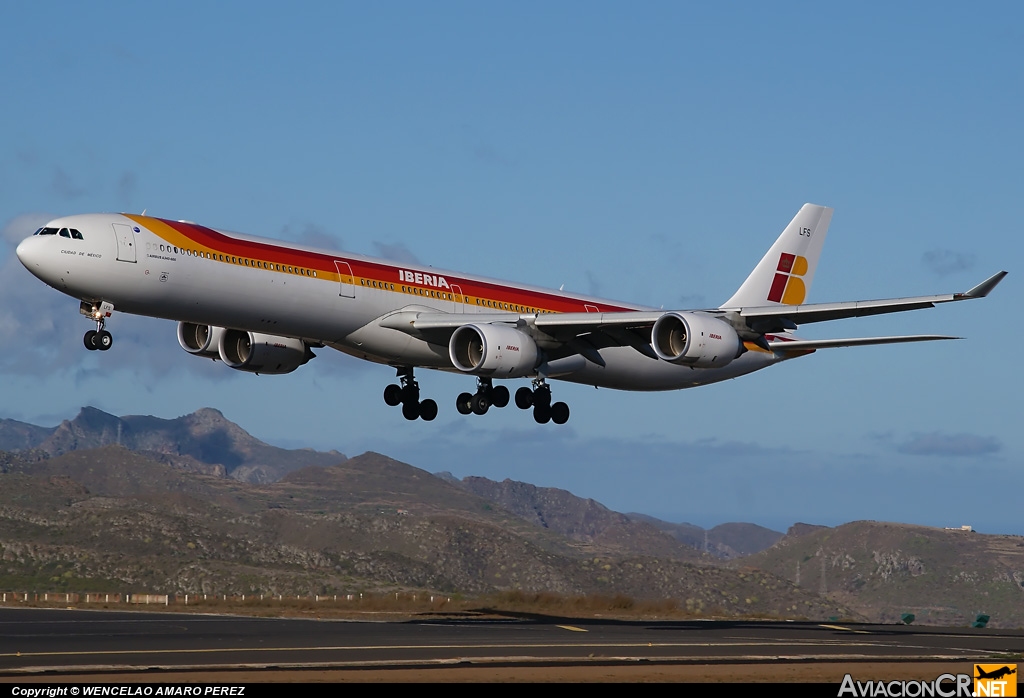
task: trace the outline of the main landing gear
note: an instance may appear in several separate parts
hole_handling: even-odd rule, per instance
[[[563,402],[551,403],[551,391],[544,378],[537,378],[532,381],[533,388],[525,387],[519,388],[515,395],[515,401],[518,408],[525,410],[533,407],[535,421],[540,424],[544,424],[550,421],[560,425],[568,421],[570,412],[567,404]]]
[[[419,401],[420,392],[411,367],[397,369],[400,384],[387,385],[383,394],[386,404],[393,407],[401,405],[403,417],[411,421],[421,417],[424,421],[431,421],[436,418],[438,411],[436,401],[429,399]],[[515,404],[522,410],[533,408],[533,415],[536,422],[542,424],[552,422],[561,425],[569,420],[569,407],[563,402],[551,403],[551,390],[544,378],[535,378],[531,387],[521,387],[515,394]],[[457,411],[464,415],[474,414],[483,416],[491,407],[502,408],[510,403],[511,393],[504,385],[493,386],[491,378],[478,378],[476,393],[465,392],[459,395],[456,401]]]
[[[400,380],[400,385],[390,384],[384,389],[384,402],[393,407],[401,404],[403,416],[410,421],[421,418],[425,421],[431,421],[437,416],[438,410],[436,402],[431,399],[420,401],[418,384],[414,377],[412,368],[399,368],[397,374]]]
[[[467,415],[471,413],[479,415],[485,414],[491,406],[502,408],[508,405],[510,398],[510,393],[507,387],[501,385],[494,387],[490,378],[479,378],[476,394],[461,393],[456,400],[456,407],[460,414]]]

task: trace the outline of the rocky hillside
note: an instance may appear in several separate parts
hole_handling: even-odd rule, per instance
[[[818,618],[851,614],[839,605],[768,573],[609,550],[568,538],[522,519],[501,507],[417,468],[371,453],[332,466],[299,470],[272,484],[252,484],[185,471],[114,445],[35,461],[8,458],[0,482],[0,587],[15,590],[321,594],[408,589],[473,594],[503,590],[544,591],[568,594],[623,594],[635,599],[676,599],[680,606],[701,614],[715,613]]]
[[[498,505],[534,525],[559,534],[579,544],[581,548],[635,555],[647,555],[694,561],[705,557],[692,546],[681,543],[650,524],[611,510],[594,500],[581,498],[563,489],[538,487],[531,484],[508,479],[498,482],[482,477],[466,477],[460,481],[454,480],[462,488]]]
[[[914,613],[920,623],[965,625],[979,613],[990,614],[993,627],[1024,627],[1024,537],[982,534],[909,525],[863,521],[832,528],[802,527],[770,549],[738,561],[785,578],[808,590],[817,591],[865,616],[887,622],[898,621],[902,613]]]
[[[729,560],[762,551],[772,546],[783,537],[782,533],[751,523],[726,523],[706,530],[698,526],[687,523],[670,523],[643,514],[629,513],[628,517],[635,520],[646,522],[683,543],[699,550],[705,550],[710,554],[722,559]]]
[[[133,416],[117,417],[91,407],[84,407],[75,419],[51,428],[40,427],[8,419],[0,420],[0,450],[13,451],[36,449],[52,456],[114,444],[142,453],[153,459],[188,470],[250,482],[271,482],[294,470],[305,467],[333,465],[345,459],[344,455],[335,451],[324,453],[309,449],[289,450],[271,446],[253,437],[214,409],[205,408],[179,418],[168,420],[150,416]]]

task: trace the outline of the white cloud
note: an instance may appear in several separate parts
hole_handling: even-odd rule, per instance
[[[971,269],[975,264],[975,255],[946,249],[937,249],[926,252],[923,256],[924,263],[931,271],[940,276],[946,276],[950,274]]]
[[[80,197],[86,194],[87,190],[77,184],[67,172],[58,166],[54,168],[53,177],[51,183],[51,187],[53,192],[60,197],[66,199],[72,199]]]
[[[999,452],[1002,448],[1002,443],[996,438],[966,433],[948,434],[938,432],[914,434],[910,439],[898,444],[896,448],[901,453],[912,455],[965,457],[991,455]]]
[[[302,225],[294,224],[287,224],[281,228],[281,238],[292,240],[306,246],[334,250],[342,250],[344,246],[342,240],[331,234],[327,228],[316,223],[308,222]]]
[[[421,263],[414,253],[413,253],[402,243],[395,243],[391,244],[379,242],[374,242],[373,245],[378,255],[386,259],[401,263],[416,264]]]
[[[46,213],[25,213],[14,217],[7,221],[0,230],[0,237],[4,242],[9,243],[12,251],[24,238],[29,236],[46,223],[57,216]]]

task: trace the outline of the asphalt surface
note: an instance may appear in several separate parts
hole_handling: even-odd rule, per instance
[[[425,667],[455,664],[537,666],[650,662],[749,663],[787,661],[970,661],[992,658],[1010,658],[1024,654],[1024,630],[1014,630],[778,622],[573,620],[538,617],[501,620],[422,620],[391,622],[253,618],[236,616],[16,608],[0,608],[0,678],[43,673],[97,673],[163,669],[168,671],[278,668]]]

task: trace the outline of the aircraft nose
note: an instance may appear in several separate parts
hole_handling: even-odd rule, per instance
[[[17,245],[16,252],[17,256],[24,266],[29,267],[33,264],[33,246],[33,236],[25,239]]]
[[[17,246],[16,253],[23,266],[35,275],[40,276],[43,260],[43,249],[38,238],[34,236],[25,239]]]

